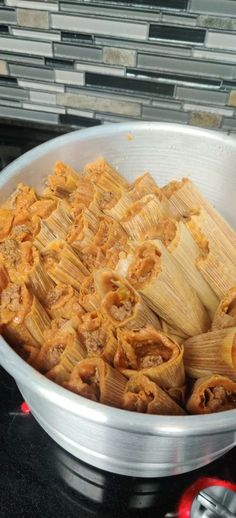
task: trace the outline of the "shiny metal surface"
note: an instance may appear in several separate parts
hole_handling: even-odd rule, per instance
[[[85,399],[69,392],[48,380],[25,363],[1,338],[0,343],[0,363],[15,379],[34,416],[51,437],[70,453],[88,463],[108,471],[133,476],[151,477],[173,475],[195,469],[214,460],[236,445],[236,409],[219,414],[182,417],[143,415],[107,407]],[[130,180],[147,170],[156,178],[157,182],[161,185],[174,178],[191,177],[208,197],[234,226],[236,218],[235,207],[236,181],[235,167],[236,161],[236,140],[225,135],[195,128],[181,126],[176,124],[143,122],[108,125],[71,133],[48,142],[22,156],[4,170],[0,177],[0,202],[8,196],[19,181],[28,182],[39,190],[56,160],[62,160],[79,169],[87,162],[102,155],[115,166]]]

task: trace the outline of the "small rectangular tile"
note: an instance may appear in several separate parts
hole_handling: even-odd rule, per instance
[[[135,79],[123,78],[119,78],[119,80],[116,78],[111,76],[107,76],[100,74],[86,73],[85,82],[86,80],[86,85],[93,86],[97,88],[102,87],[111,88],[117,91],[123,92],[127,92],[131,91],[143,94],[161,95],[166,96],[173,96],[174,89],[174,85],[168,85],[155,82],[148,81]]]
[[[180,86],[177,86],[175,93],[175,98],[177,99],[194,101],[208,104],[212,104],[225,105],[227,100],[227,93],[219,91],[202,89],[192,88]]]
[[[231,0],[190,0],[189,5],[189,9],[188,7],[189,12],[204,13],[211,13],[225,15],[229,15],[236,16],[235,6],[235,2]]]
[[[12,37],[14,38],[6,37],[0,37],[0,49],[7,51],[13,51],[17,53],[21,53],[32,54],[47,56],[52,56],[52,47],[51,43],[40,42],[36,41],[30,41],[30,46],[28,41],[23,39]]]
[[[16,14],[15,9],[7,9],[1,8],[0,17],[0,22],[3,23],[11,24],[15,24],[17,20],[16,19]]]
[[[23,88],[13,87],[6,85],[4,86],[0,85],[0,97],[18,99],[23,99],[21,100],[28,99],[28,92],[22,89]]]
[[[177,10],[184,10],[186,9],[188,4],[188,0],[136,0],[136,2],[131,2],[133,3],[143,7],[162,8]],[[126,4],[128,0],[119,0],[119,4],[120,3]]]
[[[70,108],[67,108],[66,112],[71,115],[74,115],[80,117],[88,117],[93,118],[94,116],[94,111],[82,110],[78,110]]]
[[[31,102],[38,103],[49,104],[53,105],[56,104],[56,93],[50,93],[43,91],[30,91],[29,95],[29,99]]]
[[[142,117],[143,119],[152,120],[172,122],[176,122],[187,123],[188,121],[188,114],[186,113],[181,112],[177,110],[165,109],[155,107],[151,107],[145,106],[142,109]]]
[[[236,90],[232,90],[230,93],[228,101],[228,105],[231,106],[232,106],[236,107]]]
[[[54,45],[54,57],[58,57],[82,60],[91,61],[102,61],[102,48],[96,47],[74,45],[74,46],[66,44],[56,43]]]
[[[65,108],[60,107],[56,106],[44,105],[36,103],[25,103],[24,101],[23,106],[23,108],[29,110],[35,110],[37,111],[50,113],[61,114],[65,113]]]
[[[100,96],[84,94],[79,94],[66,93],[62,94],[57,94],[57,104],[73,108],[85,109],[107,113],[112,113],[124,115],[140,116],[140,105],[134,102],[119,100],[112,95],[108,97],[108,93],[104,96]]]
[[[156,72],[152,70],[146,70],[137,68],[135,69],[127,68],[126,73],[128,77],[132,77],[137,78],[144,80],[149,78],[162,83],[178,85],[179,84],[185,84],[197,86],[197,85],[209,87],[210,84],[214,85],[219,87],[221,83],[219,80],[214,80],[207,78],[203,78],[196,76],[192,76],[185,74],[179,74],[178,72],[172,73],[164,72]]]
[[[101,74],[116,76],[121,77],[125,75],[125,69],[123,68],[117,68],[109,66],[91,64],[87,63],[76,63],[75,65],[75,69],[76,71],[87,72],[91,72]]]
[[[222,116],[217,114],[199,111],[193,111],[190,115],[190,124],[206,128],[212,129],[216,129],[220,127],[221,125],[222,120]]]
[[[107,3],[101,2],[101,5],[96,2],[96,17],[103,17],[120,18],[133,21],[160,21],[161,17],[161,14],[158,8],[150,8],[136,4],[133,9],[130,3],[128,5],[126,0],[124,5],[116,2],[115,11],[110,0]],[[88,3],[80,3],[79,7],[80,15],[94,15],[94,11],[95,7],[92,1]],[[60,11],[66,11],[67,14],[72,12],[78,14],[78,2],[72,3],[71,1],[70,3],[60,2]]]
[[[95,36],[95,41],[96,45],[105,46],[109,46],[119,48],[125,47],[125,48],[157,55],[167,55],[167,57],[171,56],[192,57],[192,49],[181,44],[174,42],[167,45],[160,41],[152,41],[148,40],[139,42],[140,41],[129,41],[128,39],[124,40],[117,38]]]
[[[178,71],[178,75],[181,72],[186,73],[190,73],[195,76],[206,76],[212,78],[212,76],[216,78],[225,78],[230,79],[234,77],[234,66],[227,64],[216,63],[206,62],[189,59],[185,59],[170,57],[166,58],[165,56],[144,54],[140,53],[138,56],[138,66],[151,69],[165,70],[170,72],[174,72]]]
[[[172,25],[169,26],[165,25],[158,25],[150,24],[149,34],[149,38],[152,39],[165,40],[178,41],[190,43],[204,43],[206,32],[204,29],[196,29],[184,27],[180,27]]]
[[[206,39],[206,47],[210,47],[224,49],[230,49],[235,50],[236,44],[236,34],[232,34],[228,33],[213,31],[208,31]]]
[[[202,27],[206,27],[208,28],[226,30],[231,31],[235,30],[236,26],[236,19],[231,17],[226,18],[221,16],[200,15],[198,18],[198,25]]]
[[[110,47],[104,47],[103,50],[103,62],[107,64],[110,64],[124,66],[128,66],[132,67],[135,66],[136,62],[136,51],[134,50],[122,48]]]
[[[83,32],[91,34],[109,35],[119,36],[123,35],[124,38],[133,39],[141,39],[145,40],[147,36],[147,31],[148,27],[147,24],[135,23],[131,23],[124,21],[114,21],[107,19],[92,18],[79,16],[69,16],[58,14],[52,14],[51,19],[52,27],[55,28],[76,31],[80,32],[83,26]]]
[[[236,53],[232,51],[233,52],[225,52],[222,48],[222,52],[209,50],[210,49],[193,49],[193,57],[195,58],[207,60],[211,61],[215,61],[223,63],[236,63]]]
[[[17,17],[17,21],[18,25],[25,27],[29,27],[41,29],[48,29],[49,27],[49,13],[45,11],[38,11],[35,9],[17,9],[16,11]]]
[[[180,110],[182,106],[182,104],[180,101],[178,102],[173,101],[169,99],[166,101],[162,99],[157,99],[159,100],[153,99],[151,103],[151,106],[157,107],[174,110]]]
[[[5,4],[8,6],[13,7],[20,7],[30,9],[42,10],[51,11],[58,11],[58,2],[43,1],[27,0],[5,0]]]
[[[11,33],[15,36],[23,38],[28,38],[32,40],[33,39],[49,41],[60,41],[60,34],[58,33],[45,31],[41,31],[27,30],[16,28],[11,28]]]
[[[45,58],[45,65],[54,69],[54,68],[66,70],[74,70],[74,62],[73,60],[69,60],[54,58]]]
[[[63,70],[55,70],[55,78],[56,82],[61,83],[71,84],[83,86],[85,82],[84,78],[84,74],[79,72],[75,72]]]
[[[54,84],[45,83],[41,83],[37,81],[30,81],[18,79],[18,84],[20,87],[32,90],[39,90],[47,92],[63,93],[65,88],[64,89],[64,85],[60,85],[53,83]]]
[[[13,86],[16,85],[17,87],[17,79],[9,76],[10,75],[1,75],[0,78],[0,84],[5,85],[9,85],[9,84]]]
[[[93,44],[93,39],[92,35],[88,34],[78,33],[66,31],[61,31],[61,38],[62,42],[72,43],[76,44],[77,42],[78,44],[82,42],[84,43]]]
[[[1,49],[0,52],[0,59],[3,59],[7,61],[8,63],[13,62],[21,62],[25,64],[28,63],[33,64],[44,65],[44,59],[43,57],[29,56],[12,53],[6,52],[8,53],[1,52]]]
[[[0,98],[0,106],[3,106],[16,107],[16,108],[21,106],[21,102],[20,100],[18,101],[14,100],[14,101],[7,99]],[[0,109],[0,117],[1,115],[1,107]]]
[[[188,103],[184,103],[183,106],[183,110],[186,111],[191,111],[204,112],[211,113],[224,116],[232,117],[234,113],[234,110],[229,108],[222,108],[218,107],[206,106]]]
[[[179,14],[167,13],[163,12],[161,21],[168,24],[171,23],[176,25],[187,26],[193,26],[193,27],[197,25],[197,16],[185,15]]]
[[[4,61],[0,59],[0,75],[7,75],[8,73],[8,69],[6,61]]]
[[[9,30],[8,26],[4,25],[1,25],[0,23],[0,35],[9,34]],[[0,20],[1,22],[1,18]]]
[[[48,81],[54,81],[54,71],[46,68],[34,67],[15,64],[11,64],[9,65],[10,73],[14,76],[18,77],[29,78],[34,80],[36,79]]]
[[[59,115],[59,123],[63,125],[67,125],[77,127],[90,127],[94,126],[102,124],[101,123],[101,122],[95,119],[85,117],[81,116],[76,116],[71,114]]]
[[[236,130],[236,118],[229,118],[223,117],[222,124],[222,129]]]
[[[44,122],[52,124],[57,124],[58,122],[58,114],[54,114],[52,113],[27,110],[23,108],[2,107],[1,110],[1,117],[7,117],[13,119],[11,120],[17,119],[30,120],[36,122],[34,121]]]

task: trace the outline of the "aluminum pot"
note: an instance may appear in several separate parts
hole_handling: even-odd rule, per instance
[[[29,405],[35,418],[52,438],[73,455],[96,467],[116,473],[132,476],[153,477],[174,475],[192,470],[211,462],[232,448],[236,443],[236,410],[211,415],[191,416],[159,416],[138,414],[113,408],[88,400],[66,390],[47,379],[24,362],[1,337],[0,342],[0,363],[15,379],[22,394]],[[158,184],[162,185],[170,180],[188,176],[195,181],[202,191],[231,224],[235,224],[236,216],[235,206],[236,184],[236,140],[223,134],[175,124],[142,122],[132,122],[98,127],[74,132],[50,141],[25,154],[6,168],[0,175],[0,202],[6,199],[19,182],[27,182],[39,190],[56,160],[62,160],[79,169],[87,162],[103,155],[130,180],[147,170],[153,174]]]

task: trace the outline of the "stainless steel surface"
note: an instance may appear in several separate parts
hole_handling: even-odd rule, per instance
[[[150,477],[172,475],[189,471],[208,463],[222,455],[236,444],[236,409],[219,414],[183,417],[143,415],[107,407],[85,399],[67,391],[48,380],[25,363],[1,338],[0,343],[0,363],[15,379],[34,416],[51,437],[72,454],[90,464],[112,472],[134,476]],[[235,225],[236,163],[236,140],[222,134],[174,124],[158,123],[126,123],[124,124],[108,125],[71,133],[42,145],[24,155],[6,168],[0,176],[0,202],[8,196],[19,181],[27,182],[39,189],[56,160],[64,160],[79,169],[87,162],[103,155],[131,181],[136,175],[149,170],[161,185],[172,179],[187,176],[193,179],[202,190],[231,223]]]
[[[213,497],[209,495],[205,492],[201,491],[197,497],[198,502],[206,509],[213,512],[217,518],[235,518],[235,515]]]
[[[236,492],[221,485],[211,486],[207,487],[198,494],[194,500],[193,504],[191,508],[191,518],[236,518]]]

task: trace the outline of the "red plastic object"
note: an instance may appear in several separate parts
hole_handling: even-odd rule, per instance
[[[200,491],[210,486],[221,486],[233,491],[236,492],[236,484],[223,480],[208,477],[200,478],[196,481],[190,486],[186,489],[181,498],[178,509],[178,518],[190,518],[191,514],[191,508],[194,500]]]
[[[29,414],[31,411],[29,407],[25,401],[21,404],[21,412],[25,414]]]

